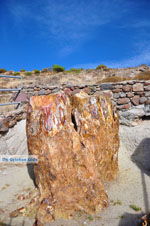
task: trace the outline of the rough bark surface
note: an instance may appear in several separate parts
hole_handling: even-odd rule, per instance
[[[29,152],[38,156],[39,161],[34,170],[37,184],[40,191],[40,205],[37,214],[37,221],[44,224],[57,218],[68,218],[74,215],[75,211],[83,211],[90,214],[97,212],[108,205],[108,198],[103,186],[103,182],[114,178],[118,169],[118,150],[119,146],[118,127],[119,127],[118,118],[108,98],[103,96],[90,96],[83,92],[78,93],[70,97],[62,92],[46,96],[35,96],[31,98],[27,116],[27,135]]]

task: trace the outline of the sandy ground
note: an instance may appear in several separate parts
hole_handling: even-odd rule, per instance
[[[150,121],[145,121],[134,127],[130,127],[121,126],[120,129],[121,144],[119,154],[119,172],[116,180],[106,185],[106,187],[109,197],[110,203],[109,207],[98,214],[94,216],[84,215],[77,215],[74,220],[58,220],[49,224],[51,226],[81,226],[85,225],[92,226],[125,226],[123,225],[132,226],[137,225],[140,217],[142,215],[146,212],[150,211],[150,179],[149,175],[150,169]],[[27,226],[33,225],[34,219],[22,217],[12,218],[8,217],[10,212],[18,208],[23,206],[30,201],[30,199],[18,200],[17,196],[21,194],[27,194],[34,189],[34,185],[33,181],[29,175],[29,172],[26,166],[2,166],[1,164],[0,169],[0,221],[8,225],[13,225],[18,226],[22,225]],[[134,210],[129,205],[133,205],[139,208],[138,212]]]

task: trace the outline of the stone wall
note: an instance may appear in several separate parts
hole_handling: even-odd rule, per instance
[[[143,117],[144,116],[149,116],[150,114],[150,81],[136,81],[130,80],[128,81],[121,82],[115,83],[97,84],[91,85],[85,85],[75,86],[63,84],[62,86],[57,87],[48,85],[43,87],[29,86],[31,87],[24,87],[24,91],[27,96],[27,100],[30,96],[37,95],[46,95],[52,93],[58,92],[61,90],[63,90],[70,95],[79,92],[82,90],[90,95],[103,93],[111,98],[119,113],[120,117],[120,123],[123,124],[130,126],[130,125],[134,125],[134,121]]]
[[[22,92],[23,93],[18,96],[17,101],[21,100],[21,96],[27,100],[30,96],[39,95],[47,95],[53,93],[59,92],[60,90],[64,90],[64,91],[69,93],[73,93],[73,94],[82,90],[90,95],[99,92],[108,90],[112,91],[108,94],[113,97],[112,98],[114,101],[119,111],[123,110],[127,110],[135,106],[141,105],[145,104],[146,105],[150,104],[150,81],[129,81],[131,80],[123,82],[115,83],[111,83],[101,84],[89,85],[71,86],[64,84],[61,86],[57,87],[48,85],[43,87],[37,86],[32,86],[24,87]]]
[[[103,93],[111,98],[119,113],[120,117],[120,123],[127,125],[134,125],[134,121],[144,116],[150,116],[150,81],[133,81],[129,80],[124,82],[114,83],[87,85],[83,84],[76,86],[64,84],[60,86],[52,86],[48,84],[43,86],[37,85],[39,86],[32,85],[28,86],[24,86],[20,93],[14,101],[21,101],[24,103],[28,103],[31,96],[48,95],[52,93],[56,93],[62,90],[68,95],[72,95],[81,91],[81,90],[85,92],[90,95]],[[23,109],[12,113],[10,113],[0,117],[0,132],[7,132],[8,128],[12,127],[14,125],[20,120],[25,117],[26,111],[25,104],[22,104]]]
[[[137,119],[139,119],[145,116],[149,116],[150,114],[150,81],[128,81],[126,82],[118,83],[113,85],[112,90],[113,96],[113,100],[116,106],[120,116],[120,123],[123,124],[130,125],[134,125],[133,121]]]
[[[150,81],[142,82],[144,81],[139,82],[135,81],[130,81],[126,82],[114,85],[112,90],[113,94],[114,101],[116,102],[118,110],[129,109],[134,106],[137,106],[143,104],[150,104]]]

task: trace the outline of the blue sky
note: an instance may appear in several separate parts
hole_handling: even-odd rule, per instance
[[[150,64],[150,0],[0,0],[0,68],[5,68],[9,70],[14,70],[27,69],[25,70],[41,69],[55,64],[59,64],[69,68],[74,67],[93,68],[100,64],[105,64],[110,67],[120,67],[135,66],[141,64]]]

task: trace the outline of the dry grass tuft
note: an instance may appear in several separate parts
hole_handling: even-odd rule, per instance
[[[143,72],[137,75],[132,79],[136,80],[150,80],[150,71],[146,71],[148,72]]]
[[[123,77],[115,76],[111,76],[113,77],[108,77],[103,79],[102,81],[101,79],[101,83],[108,83],[108,82],[112,83],[116,82],[120,82],[128,80],[131,80],[131,78]]]

